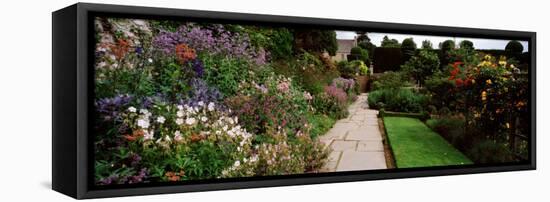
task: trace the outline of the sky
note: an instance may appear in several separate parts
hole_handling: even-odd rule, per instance
[[[421,41],[427,40],[431,41],[434,48],[438,47],[439,43],[449,39],[454,40],[458,43],[463,40],[469,40],[473,42],[476,49],[499,49],[504,50],[505,47],[509,40],[500,40],[492,39],[474,38],[452,37],[434,36],[422,35],[400,34],[379,33],[371,32],[367,34],[371,41],[371,42],[377,46],[380,46],[383,37],[387,35],[391,39],[397,39],[400,43],[406,38],[412,37],[419,48],[423,42]],[[346,31],[336,31],[337,35],[337,39],[352,39],[356,36],[356,32]],[[524,52],[529,50],[527,41],[518,41],[524,46]]]

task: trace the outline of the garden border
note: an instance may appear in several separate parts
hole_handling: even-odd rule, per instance
[[[417,177],[528,170],[536,170],[536,32],[528,32],[422,25],[374,22],[265,15],[144,7],[81,3],[78,3],[52,13],[52,156],[52,189],[78,199],[89,198],[202,191],[296,185]],[[157,19],[181,19],[219,22],[223,23],[232,22],[255,24],[260,23],[273,26],[288,26],[313,27],[322,29],[365,30],[390,33],[445,35],[451,34],[458,37],[472,37],[525,40],[529,41],[529,51],[531,55],[531,65],[529,70],[531,127],[529,161],[520,163],[438,167],[325,173],[212,180],[191,182],[170,185],[164,184],[149,184],[145,186],[123,186],[106,189],[98,189],[92,185],[93,153],[90,136],[93,108],[93,53],[91,49],[93,41],[93,24],[90,19],[98,15],[106,15],[114,17],[127,17]]]

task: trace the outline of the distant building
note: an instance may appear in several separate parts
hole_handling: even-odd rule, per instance
[[[331,58],[335,61],[347,61],[347,56],[350,55],[351,49],[357,45],[357,43],[356,39],[337,39],[338,48],[336,54]]]

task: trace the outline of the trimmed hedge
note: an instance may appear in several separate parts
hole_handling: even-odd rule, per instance
[[[374,73],[381,73],[387,71],[398,71],[400,70],[400,66],[405,62],[403,58],[403,56],[401,48],[393,48],[381,47],[377,47],[374,52],[374,58],[373,56],[374,64]]]

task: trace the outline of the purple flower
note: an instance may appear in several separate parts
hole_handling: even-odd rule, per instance
[[[243,59],[262,65],[266,63],[266,59],[269,54],[262,48],[258,48],[251,46],[250,37],[246,34],[235,33],[225,30],[223,26],[218,24],[207,26],[201,26],[189,23],[178,28],[176,32],[161,31],[153,40],[153,46],[157,49],[162,51],[166,54],[173,54],[177,45],[183,43],[194,49],[198,52],[204,52],[215,55],[222,55],[234,58]]]
[[[213,87],[208,86],[208,84],[203,80],[199,78],[193,78],[190,82],[191,90],[188,98],[185,99],[180,101],[180,104],[185,104],[191,106],[197,106],[199,101],[201,101],[205,103],[214,102],[212,103],[217,103],[222,99],[222,95],[219,91],[219,90]],[[219,107],[219,104],[215,105]]]
[[[96,111],[98,112],[99,116],[103,118],[103,120],[108,121],[112,120],[118,117],[118,115],[121,111],[125,110],[125,106],[130,103],[133,99],[133,96],[127,95],[117,95],[117,96],[110,98],[104,98],[100,99],[95,102]]]
[[[348,98],[347,93],[342,89],[335,86],[329,85],[331,86],[325,86],[324,92],[328,95],[334,98],[338,101],[339,104],[344,104],[347,102]]]
[[[203,76],[204,72],[204,66],[202,62],[198,59],[196,59],[192,61],[192,65],[193,69],[195,72],[197,77],[201,78]]]
[[[141,47],[136,47],[135,51],[138,55],[143,53],[143,48]]]

